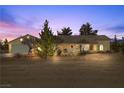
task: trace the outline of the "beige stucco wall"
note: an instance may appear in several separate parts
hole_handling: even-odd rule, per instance
[[[98,41],[98,45],[101,46],[99,45],[103,45],[103,50],[106,51],[110,51],[110,41],[106,40],[102,41]]]
[[[90,44],[81,44],[81,50],[88,51],[90,50]]]
[[[79,44],[66,44],[62,43],[64,44],[59,44],[57,45],[57,49],[60,49],[62,51],[61,54],[62,55],[67,55],[65,54],[70,55],[77,55],[79,53],[80,49],[79,48]],[[64,49],[67,49],[67,53],[64,52]],[[72,48],[72,46],[73,46],[73,47]]]
[[[61,53],[61,55],[78,55],[80,52],[80,47],[81,45],[81,50],[92,52],[96,52],[99,51],[99,46],[102,45],[103,45],[103,51],[110,51],[110,41],[106,40],[102,41],[98,41],[98,44],[92,44],[93,46],[93,50],[90,50],[90,48],[91,44],[78,44],[73,43],[71,44],[65,43],[57,44],[56,46],[58,50],[59,48],[62,52]],[[21,54],[28,54],[29,48],[28,46],[21,43],[19,39],[15,40],[9,43],[9,52],[14,54],[18,53]],[[67,49],[68,52],[66,53],[65,54],[64,49]],[[56,56],[58,54],[56,53],[55,53]],[[55,51],[57,52],[57,50]]]
[[[89,50],[92,52],[97,52],[98,50],[98,44],[92,44],[93,46],[93,50]]]
[[[88,44],[74,44],[76,43],[72,44],[68,44],[62,43],[64,44],[59,44],[57,45],[57,49],[60,49],[62,51],[61,54],[62,55],[77,55],[81,52],[79,51],[84,51],[82,50],[86,51],[90,51],[90,45]],[[64,49],[67,49],[67,53],[64,52]],[[81,45],[81,49],[80,47]]]
[[[18,54],[16,53],[21,54],[28,54],[29,48],[28,46],[21,43],[20,40],[16,40],[14,41],[9,43],[9,52],[13,54]]]
[[[78,55],[80,52],[80,45],[81,45],[81,51],[84,51],[82,50],[92,52],[96,52],[100,51],[100,45],[103,45],[103,50],[104,52],[109,51],[110,51],[110,41],[98,41],[98,43],[96,44],[65,44],[66,43],[59,44],[57,45],[57,49],[60,49],[62,51],[61,55]],[[66,53],[65,54],[64,49],[67,49],[68,52]],[[91,51],[90,46],[92,45],[93,49]],[[72,45],[73,47],[74,48],[71,47]]]

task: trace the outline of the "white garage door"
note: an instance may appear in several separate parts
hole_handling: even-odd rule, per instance
[[[21,44],[13,44],[11,50],[12,53],[15,54],[19,53],[20,54],[28,54],[29,48],[27,45]]]

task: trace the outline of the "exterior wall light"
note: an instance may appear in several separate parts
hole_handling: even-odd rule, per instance
[[[42,51],[42,49],[40,47],[36,48],[40,51]]]
[[[21,38],[20,40],[22,43],[23,39],[23,38]]]
[[[31,38],[29,37],[31,36],[27,36],[27,39]]]

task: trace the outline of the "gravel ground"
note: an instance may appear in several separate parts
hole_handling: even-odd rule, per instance
[[[44,87],[51,88],[107,88],[120,87],[118,88],[124,87],[124,54],[89,54],[85,56],[65,57],[55,57],[49,58],[46,60],[41,59],[36,57],[28,58],[0,58],[0,87],[12,87],[17,88],[15,87],[24,88],[33,88],[35,87],[40,88]]]

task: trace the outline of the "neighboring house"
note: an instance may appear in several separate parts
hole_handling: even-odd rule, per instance
[[[31,43],[33,47],[33,41],[34,43],[36,39],[37,38],[28,34],[27,35],[19,37],[9,42],[9,53],[16,54],[28,54],[30,50],[30,47],[28,45],[30,44],[31,47]],[[32,42],[27,42],[29,43],[25,44],[22,42],[26,39],[29,39],[30,40],[31,38]],[[31,51],[33,52],[33,48]]]
[[[55,54],[58,55],[77,55],[82,52],[86,51],[87,52],[93,52],[96,53],[94,52],[104,51],[102,52],[110,51],[110,40],[107,36],[103,35],[97,35],[99,36],[94,35],[82,36],[77,35],[73,35],[71,36],[55,36],[56,51]],[[22,37],[20,37],[18,38],[9,42],[9,49],[10,53],[14,53],[13,54],[17,53],[24,54],[28,54],[29,50],[29,47],[21,42],[22,40],[23,42],[23,38],[27,38],[32,37],[35,39],[37,38],[30,35],[26,35]]]

